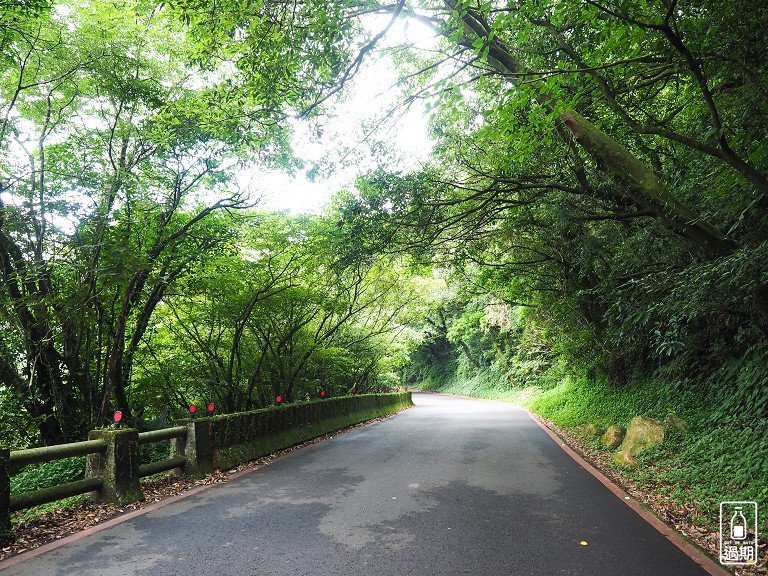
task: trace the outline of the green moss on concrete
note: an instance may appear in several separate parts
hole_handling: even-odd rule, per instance
[[[397,394],[355,396],[298,404],[234,415],[226,415],[212,419],[214,446],[214,466],[226,469],[355,424],[389,414],[412,405],[410,392]]]
[[[14,541],[15,537],[11,528],[10,515],[10,487],[9,468],[10,450],[4,447],[0,449],[0,545],[7,545]]]
[[[86,463],[86,477],[97,477],[103,480],[101,490],[92,494],[92,498],[97,501],[105,501],[125,504],[143,500],[144,497],[139,484],[139,470],[138,429],[126,429],[114,430],[107,429],[90,431],[88,440],[102,440],[106,442],[106,449],[104,453],[89,454]]]

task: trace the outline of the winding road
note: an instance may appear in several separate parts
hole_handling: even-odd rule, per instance
[[[0,564],[1,576],[108,576],[361,575],[519,575],[694,576],[710,573],[698,565],[566,453],[524,410],[510,405],[429,394],[414,394],[415,407],[394,417],[300,449],[230,481],[152,509],[104,529],[89,532],[44,553]]]

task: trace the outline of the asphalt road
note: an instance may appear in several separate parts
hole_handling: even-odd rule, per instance
[[[384,421],[293,452],[248,474],[134,518],[2,571],[2,575],[118,576],[345,575],[606,575],[692,576],[706,573],[566,454],[523,410],[504,404],[415,393],[416,407]]]

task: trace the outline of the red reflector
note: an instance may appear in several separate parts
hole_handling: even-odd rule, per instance
[[[114,414],[114,420],[115,422],[119,422],[123,419],[122,418],[123,415],[121,411],[116,411]]]
[[[215,410],[215,406],[213,403],[209,403],[207,407],[208,412],[212,412]]]
[[[320,394],[320,396],[324,398],[326,394],[325,391],[321,391]]]
[[[189,412],[194,414],[196,411],[197,407],[193,404],[192,404],[190,405],[189,406]]]
[[[276,398],[276,402],[279,403],[282,401],[282,397],[281,396],[277,396]]]

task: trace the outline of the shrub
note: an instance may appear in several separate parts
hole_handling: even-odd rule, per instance
[[[17,494],[33,491],[75,481],[84,478],[86,456],[77,456],[54,461],[37,464],[30,464],[11,476],[11,494]]]

